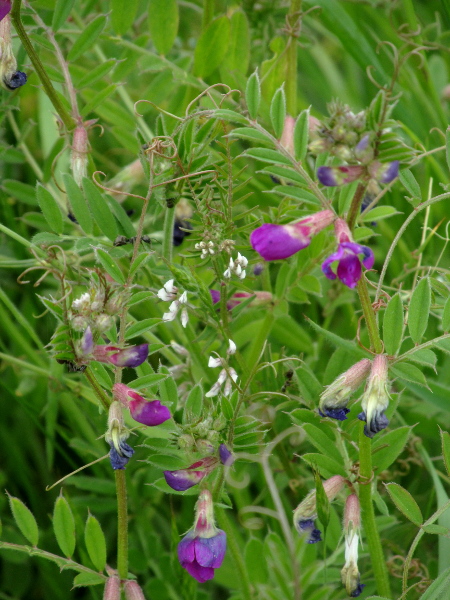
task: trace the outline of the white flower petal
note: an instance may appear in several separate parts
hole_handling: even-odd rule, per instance
[[[169,313],[164,313],[162,318],[164,322],[168,322],[173,321],[176,317],[176,312],[167,312]]]
[[[187,309],[183,309],[181,313],[181,323],[184,328],[186,328],[189,318],[188,312]]]
[[[181,296],[180,295],[179,302],[181,304],[187,304],[187,293],[185,290]]]
[[[230,339],[229,340],[229,347],[227,353],[227,354],[231,355],[235,354],[237,348],[235,343]]]
[[[209,397],[208,398],[212,397],[217,396],[220,390],[221,386],[217,381],[210,390],[210,391],[205,394],[205,397]]]
[[[211,356],[209,358],[208,367],[212,368],[216,368],[220,366],[221,366],[222,362],[220,358]]]

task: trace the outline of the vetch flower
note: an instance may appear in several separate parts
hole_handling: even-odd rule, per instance
[[[318,168],[317,173],[318,180],[325,186],[330,187],[338,186],[350,183],[360,178],[363,173],[363,167],[359,165],[346,165],[335,167],[322,166]]]
[[[358,498],[356,494],[352,494],[347,497],[345,506],[344,515],[345,551],[345,564],[341,572],[342,583],[343,583],[349,596],[353,598],[360,595],[365,585],[360,583],[360,576],[357,565],[358,555],[358,547],[360,531],[360,506]]]
[[[235,459],[233,455],[225,444],[221,443],[219,447],[219,456],[221,461],[223,465],[227,466],[231,466],[234,463]]]
[[[349,400],[352,395],[366,379],[371,369],[371,361],[368,359],[362,359],[345,372],[338,376],[336,380],[325,389],[320,396],[319,413],[324,417],[329,417],[341,421],[346,420],[346,416],[349,411],[347,405]]]
[[[169,307],[169,312],[163,314],[163,321],[168,322],[173,321],[176,317],[179,311],[181,310],[181,323],[184,328],[186,328],[188,321],[189,317],[187,309],[187,293],[186,291],[181,294],[180,298],[173,301]]]
[[[234,260],[230,257],[229,265],[223,274],[224,277],[230,279],[233,273],[242,280],[246,277],[246,272],[245,270],[248,264],[247,258],[243,256],[238,252],[237,258]]]
[[[250,242],[254,250],[260,254],[266,260],[277,260],[287,258],[309,245],[313,236],[332,223],[335,217],[333,211],[329,210],[325,210],[306,217],[296,222],[285,225],[265,224],[253,231],[250,236]]]
[[[124,406],[128,408],[133,419],[138,422],[148,426],[157,426],[170,419],[171,415],[169,409],[158,400],[148,401],[131,388],[121,383],[116,383],[113,387],[113,393],[116,399]]]
[[[207,457],[194,463],[187,468],[171,471],[168,470],[163,472],[163,474],[168,485],[173,489],[177,491],[184,491],[196,485],[216,467],[218,463],[217,457]]]
[[[178,292],[178,288],[174,284],[174,279],[169,279],[157,293],[158,298],[164,301],[172,301],[176,299]]]
[[[27,77],[25,73],[17,70],[17,62],[13,53],[11,35],[11,18],[9,14],[11,7],[11,2],[6,0],[0,0],[0,81],[4,88],[12,91],[24,85],[27,81]]]
[[[316,491],[314,488],[297,507],[294,511],[293,517],[294,525],[299,534],[303,535],[307,534],[307,543],[316,543],[321,541],[321,534],[320,530],[316,529],[314,522],[317,517],[316,495]],[[345,483],[345,479],[341,475],[336,475],[323,482],[324,490],[330,502],[337,496],[342,489]]]
[[[9,13],[11,10],[11,0],[0,0],[0,21],[4,19]]]
[[[105,439],[110,446],[110,451],[109,455],[112,468],[115,470],[123,470],[134,453],[134,449],[127,444],[126,440],[129,436],[129,432],[124,423],[122,407],[118,401],[113,401],[110,406],[108,417],[108,429],[105,435]]]
[[[208,490],[203,490],[200,494],[196,506],[194,526],[185,536],[178,546],[178,556],[181,566],[186,569],[191,576],[201,583],[213,578],[215,569],[219,568],[222,564],[226,549],[226,533],[215,526],[213,510],[213,502],[211,494]]]
[[[147,359],[148,353],[148,344],[143,344],[123,349],[114,346],[104,345],[96,345],[93,350],[92,357],[96,361],[104,363],[109,363],[119,367],[136,367],[142,364]]]
[[[230,396],[232,392],[233,386],[232,382],[236,382],[238,378],[236,371],[232,367],[228,367],[228,369],[222,369],[216,382],[210,390],[204,396],[209,398],[217,396],[219,393],[223,384],[225,383],[224,390],[223,392],[225,396]],[[210,357],[210,361],[208,365],[213,368],[218,366],[217,361],[222,359],[215,359],[212,357]]]
[[[356,287],[362,273],[361,262],[358,255],[363,254],[362,264],[368,269],[372,268],[374,261],[373,251],[369,247],[358,244],[352,241],[351,234],[346,222],[342,219],[337,219],[335,225],[335,232],[338,243],[338,250],[327,258],[322,264],[322,270],[327,278],[333,280],[337,277],[348,287],[352,289]],[[333,262],[338,262],[337,273],[332,270],[331,266]]]
[[[110,575],[107,579],[105,585],[103,596],[103,600],[120,600],[121,596],[121,583],[119,577],[116,575]]]
[[[195,249],[201,251],[201,258],[203,259],[209,256],[210,255],[214,255],[215,251],[214,246],[215,246],[214,242],[210,241],[209,242],[205,242],[201,241],[203,242],[197,243],[194,245]]]
[[[373,438],[375,434],[384,429],[389,425],[389,421],[385,414],[390,398],[387,387],[388,383],[388,361],[386,355],[380,354],[374,357],[371,370],[362,400],[362,407],[363,411],[358,415],[359,420],[366,421],[364,432],[367,437]]]
[[[372,178],[381,183],[389,183],[394,180],[398,176],[399,172],[399,161],[397,160],[390,163],[383,163],[375,162],[370,165],[369,171]]]

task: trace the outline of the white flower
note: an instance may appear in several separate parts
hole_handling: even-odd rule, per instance
[[[215,247],[214,242],[210,241],[208,243],[204,242],[196,243],[194,247],[195,247],[196,250],[201,250],[201,258],[203,259],[207,257],[209,255],[213,255],[215,254],[214,245]]]
[[[188,312],[186,306],[188,302],[187,299],[187,292],[185,291],[180,297],[172,302],[169,307],[169,312],[163,314],[163,321],[168,322],[173,321],[176,317],[179,311],[181,310],[181,323],[184,328],[186,328],[189,318]]]
[[[233,382],[236,382],[238,378],[236,371],[229,366],[228,369],[224,368],[220,371],[217,381],[205,395],[207,398],[213,397],[218,395],[223,384],[225,383],[224,390],[224,395],[227,396],[231,395],[233,388]],[[215,368],[226,364],[224,360],[219,357],[210,356],[208,364],[209,368]],[[235,348],[234,343],[230,339],[230,348],[232,343]]]
[[[229,347],[227,351],[227,354],[231,355],[235,354],[235,353],[237,349],[236,345],[233,340],[229,339]]]
[[[222,359],[219,357],[216,358],[212,356],[209,357],[208,367],[213,368],[214,368],[218,367],[222,365]]]
[[[229,279],[233,273],[240,279],[244,279],[246,277],[246,273],[245,269],[248,264],[247,258],[238,253],[238,257],[234,260],[230,257],[229,265],[223,275],[224,277]]]
[[[86,292],[79,297],[81,298],[75,299],[72,303],[72,308],[80,311],[89,309],[90,307],[91,297],[90,299],[90,294]]]
[[[175,299],[177,295],[178,289],[174,284],[174,280],[172,279],[165,283],[163,287],[157,292],[157,296],[164,301],[171,301]]]

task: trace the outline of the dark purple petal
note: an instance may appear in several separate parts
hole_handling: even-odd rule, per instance
[[[333,262],[341,260],[344,256],[344,249],[342,248],[342,244],[340,244],[337,251],[333,254],[328,257],[322,264],[322,270],[326,277],[332,280],[336,279],[336,274],[332,271],[331,266]]]
[[[225,444],[220,444],[219,449],[219,453],[220,459],[223,465],[230,466],[234,463],[234,458],[232,454],[228,448]]]
[[[302,229],[307,231],[306,227],[300,228],[293,225],[285,225],[265,224],[252,232],[250,236],[250,242],[254,250],[260,254],[266,260],[277,260],[287,258],[306,247],[310,244],[310,240]]]
[[[309,534],[307,541],[307,543],[311,544],[321,542],[321,531],[315,528],[314,520],[310,519],[306,519],[304,520],[300,520],[297,524],[297,529],[302,532],[305,532]]]
[[[319,409],[319,414],[323,417],[327,417],[335,419],[341,421],[347,420],[347,415],[351,410],[345,407],[335,408],[329,408],[323,407],[323,411]]]
[[[171,418],[170,410],[158,400],[149,401],[135,400],[131,400],[129,403],[130,412],[133,419],[138,422],[148,426],[156,426],[161,424]]]
[[[342,282],[351,289],[355,288],[361,276],[362,270],[360,261],[357,255],[351,254],[346,256],[339,261],[337,271],[337,275]]]
[[[370,423],[367,423],[367,418],[365,412],[361,412],[358,416],[358,419],[362,421],[366,421],[366,424],[364,428],[364,433],[368,438],[373,438],[375,434],[383,430],[389,425],[389,421],[383,410],[379,413],[375,413]]]
[[[210,289],[210,293],[212,300],[213,304],[220,302],[220,299],[221,295],[219,291]]]
[[[120,454],[116,449],[113,442],[110,442],[110,451],[109,456],[112,468],[115,470],[123,470],[131,457],[132,457],[134,453],[134,449],[125,442],[123,440],[120,444]]]
[[[195,559],[195,536],[191,530],[186,535],[179,543],[177,549],[178,557],[179,561],[182,565],[188,562],[193,562]]]
[[[188,572],[194,578],[201,583],[210,580],[214,578],[214,569],[210,567],[203,567],[194,562],[191,563],[187,563],[182,565]]]
[[[354,598],[359,596],[362,592],[364,587],[365,587],[365,584],[358,583],[357,587],[351,592],[350,597]]]
[[[382,183],[389,183],[397,177],[399,173],[399,160],[390,163],[390,164],[386,165],[381,174],[378,180]]]
[[[195,559],[198,564],[204,567],[208,567],[219,568],[223,561],[226,550],[226,533],[219,529],[218,532],[215,536],[209,538],[197,537],[195,540]]]
[[[324,185],[330,187],[338,186],[339,184],[335,176],[335,173],[332,167],[322,166],[318,168],[317,173],[318,180]]]
[[[143,344],[136,346],[132,347],[121,350],[116,354],[111,355],[108,361],[116,366],[123,367],[136,367],[140,365],[147,359],[148,353],[148,344]]]
[[[207,473],[204,471],[200,471],[184,469],[179,470],[171,471],[164,471],[164,476],[167,483],[171,488],[177,491],[184,491],[198,484],[203,478]]]
[[[10,12],[11,8],[11,1],[9,0],[0,0],[0,21]]]
[[[14,90],[26,84],[27,80],[27,75],[23,72],[19,71],[15,71],[8,80],[5,76],[3,79],[5,86],[10,90]]]
[[[364,256],[363,263],[365,267],[369,269],[372,268],[374,261],[374,256],[373,251],[369,247],[353,242],[342,242],[340,245],[343,249],[348,250],[355,254],[363,254]]]

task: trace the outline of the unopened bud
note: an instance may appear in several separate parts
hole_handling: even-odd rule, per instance
[[[345,372],[340,375],[334,382],[325,389],[320,398],[319,411],[321,415],[340,420],[341,421],[347,419],[346,415],[349,411],[347,404],[352,394],[355,392],[368,376],[371,366],[371,361],[368,359],[362,359]]]
[[[146,600],[142,590],[137,581],[133,580],[128,580],[124,582],[123,588],[125,595],[126,600]]]
[[[389,421],[384,413],[389,404],[388,381],[388,363],[386,355],[379,354],[375,356],[366,388],[362,401],[362,412],[357,416],[361,420],[366,421],[366,425],[363,430],[366,436],[372,438],[375,434],[388,426]]]
[[[121,595],[120,584],[120,579],[116,576],[111,576],[107,579],[104,590],[103,600],[120,600]]]
[[[82,124],[76,127],[74,132],[71,159],[71,166],[74,179],[76,181],[77,185],[81,187],[83,178],[87,176],[88,150],[89,145],[87,131],[84,125]]]
[[[110,316],[106,314],[101,314],[96,318],[95,322],[95,326],[100,332],[104,332],[111,328],[114,323],[114,319]]]

